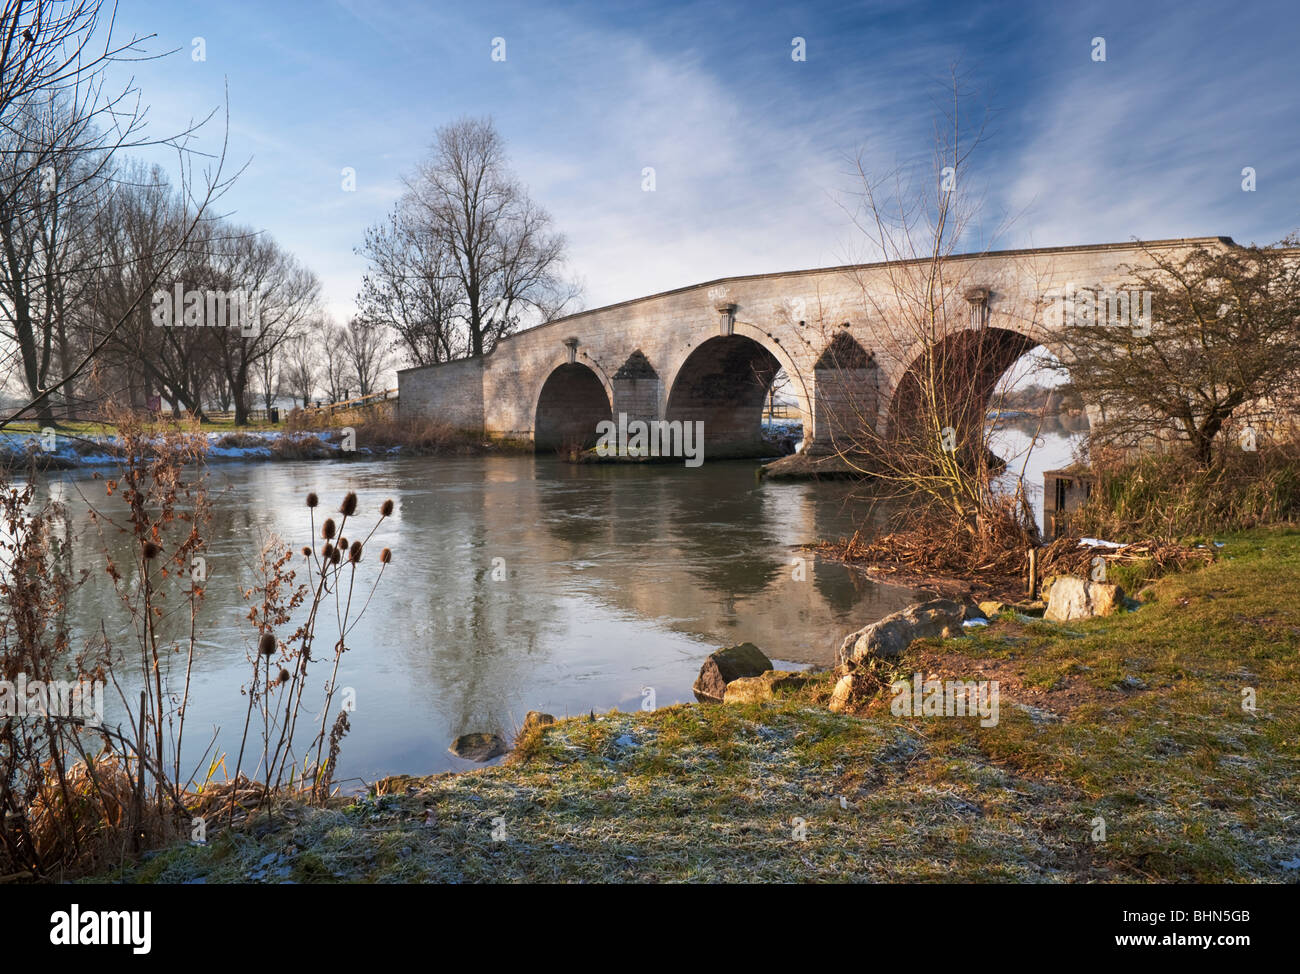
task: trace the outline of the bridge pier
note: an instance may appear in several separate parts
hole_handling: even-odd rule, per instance
[[[814,364],[813,408],[815,412],[814,432],[810,441],[807,428],[809,421],[805,418],[805,453],[826,454],[839,451],[852,452],[855,444],[860,443],[864,427],[875,429],[879,421],[880,389],[880,372],[872,354],[868,352],[846,331],[840,331]]]
[[[616,423],[620,414],[626,414],[629,423],[635,420],[649,422],[660,419],[659,411],[662,392],[662,380],[652,364],[640,349],[636,349],[616,372],[611,381],[613,397],[613,416]]]

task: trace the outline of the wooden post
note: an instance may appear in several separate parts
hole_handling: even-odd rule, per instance
[[[1038,551],[1037,547],[1030,547],[1028,551],[1027,578],[1027,586],[1029,599],[1033,600],[1038,598]]]

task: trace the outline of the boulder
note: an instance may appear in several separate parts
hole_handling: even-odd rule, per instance
[[[999,601],[990,600],[979,602],[979,608],[986,618],[993,619],[1002,613],[1006,607],[1004,603]]]
[[[370,793],[377,796],[405,794],[417,790],[422,784],[421,779],[405,774],[388,776],[375,782],[370,787]]]
[[[769,670],[758,676],[741,678],[727,683],[722,701],[727,704],[760,702],[771,699],[777,694],[797,689],[808,682],[808,676],[801,672]]]
[[[536,711],[528,711],[517,735],[517,741],[534,730],[549,725],[553,724],[557,721],[554,716],[550,714]]]
[[[551,714],[535,711],[528,711],[520,730],[521,734],[538,727],[556,723],[556,718]]]
[[[961,633],[965,609],[960,603],[944,599],[935,599],[928,602],[913,604],[847,636],[840,647],[840,660],[852,664],[870,658],[896,660],[916,638],[947,637]]]
[[[1053,582],[1044,619],[1048,621],[1059,622],[1109,615],[1116,611],[1123,603],[1123,591],[1118,585],[1093,581],[1073,576],[1061,576]]]
[[[840,677],[833,690],[828,706],[832,712],[839,713],[877,693],[881,686],[879,678],[865,669],[852,669]]]
[[[463,759],[478,762],[485,762],[505,754],[507,750],[507,743],[500,735],[493,733],[473,733],[460,736],[453,742],[449,749],[451,753]]]
[[[717,650],[706,659],[693,686],[693,692],[700,702],[722,702],[728,684],[735,680],[756,676],[773,669],[771,662],[756,646],[749,642]]]

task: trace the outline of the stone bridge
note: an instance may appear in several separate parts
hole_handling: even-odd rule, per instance
[[[826,452],[858,422],[887,423],[901,398],[895,394],[923,351],[914,298],[928,277],[925,261],[858,265],[728,278],[673,290],[571,315],[503,338],[487,356],[399,371],[399,410],[402,417],[429,416],[459,428],[532,439],[539,451],[595,442],[597,423],[626,414],[629,420],[703,421],[706,458],[771,454],[760,438],[762,410],[773,379],[783,369],[804,421],[803,451]],[[1229,237],[1201,238],[1005,251],[945,258],[940,303],[961,328],[949,326],[946,341],[979,340],[988,380],[971,384],[970,396],[987,398],[995,381],[1022,353],[1041,345],[1066,362],[1060,296],[1081,289],[1105,293],[1130,281],[1130,269],[1151,263],[1145,252],[1233,246]]]

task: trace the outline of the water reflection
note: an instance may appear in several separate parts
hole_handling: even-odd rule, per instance
[[[218,725],[222,750],[233,750],[247,700],[240,695],[251,639],[240,589],[253,584],[257,551],[274,534],[296,549],[307,542],[311,524],[302,498],[315,489],[329,508],[349,489],[359,492],[367,525],[383,499],[392,497],[397,507],[367,548],[392,547],[395,556],[340,666],[340,682],[356,690],[357,709],[341,757],[341,777],[442,770],[469,766],[445,751],[455,735],[484,729],[512,733],[530,708],[563,714],[639,706],[643,687],[653,687],[659,705],[692,699],[689,688],[704,655],[719,645],[751,639],[779,662],[827,664],[843,634],[907,603],[910,591],[874,583],[839,564],[819,562],[798,547],[823,537],[850,535],[862,511],[843,485],[759,483],[753,462],[714,463],[692,470],[674,466],[572,466],[549,457],[482,458],[222,465],[210,469],[213,515],[201,646],[194,673],[188,738],[200,751]],[[69,566],[90,572],[74,598],[70,617],[81,636],[96,632],[102,622],[116,641],[128,637],[131,625],[104,571],[104,548],[128,566],[127,538],[89,520],[88,502],[104,507],[103,482],[67,473],[48,487],[66,506]],[[185,617],[163,620],[177,632]],[[366,559],[366,580],[378,559]]]

